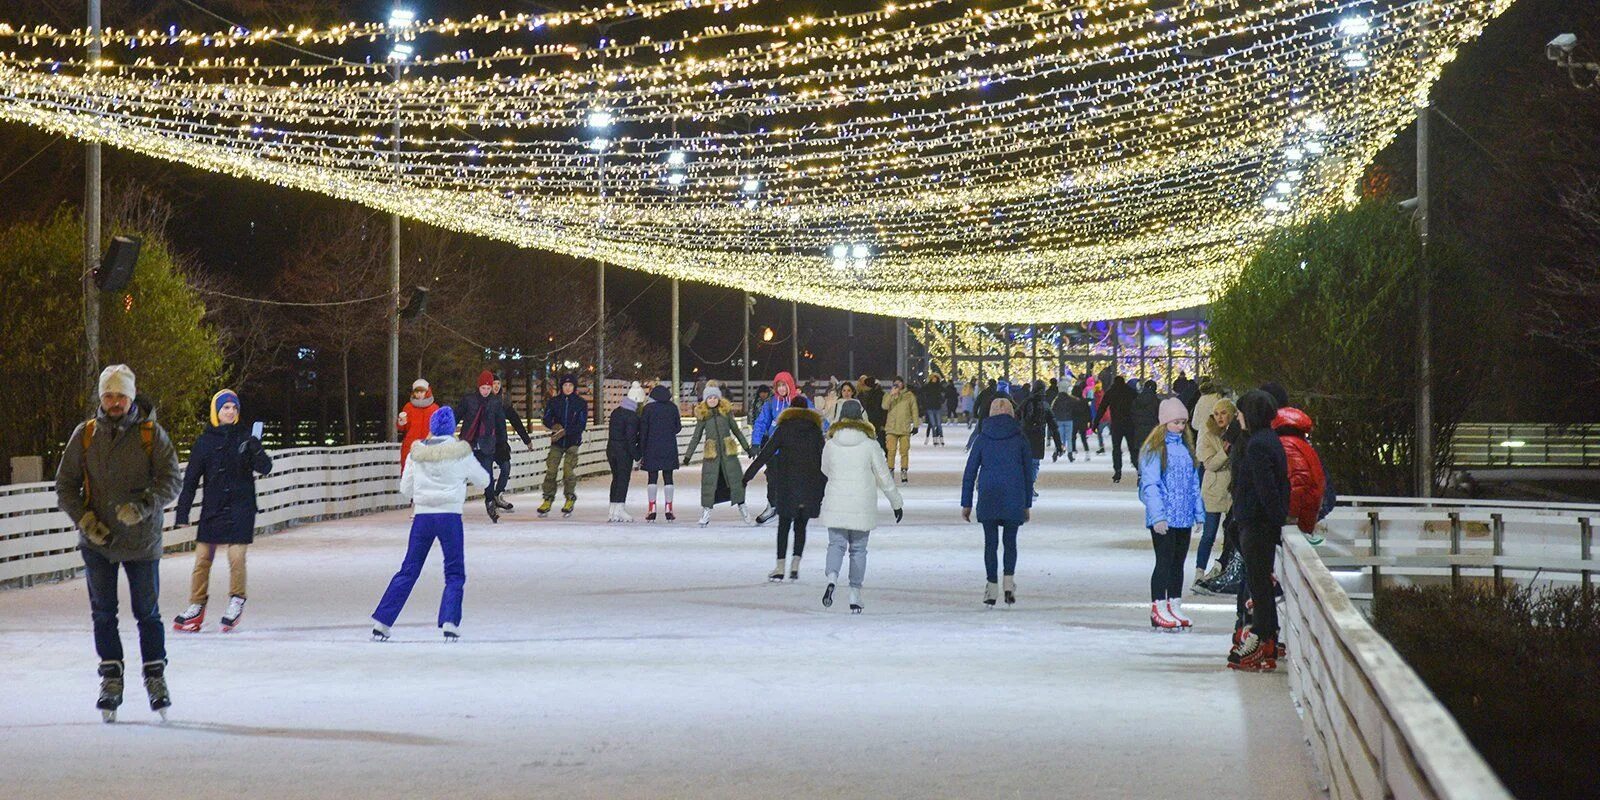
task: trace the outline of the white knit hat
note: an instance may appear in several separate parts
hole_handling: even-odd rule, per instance
[[[636,404],[642,404],[647,400],[647,395],[639,381],[633,381],[626,395],[629,399],[633,400]]]
[[[424,379],[420,378],[413,382],[411,387],[413,390],[418,389],[431,389],[430,384]]]
[[[99,376],[99,391],[100,395],[111,394],[120,394],[130,398],[136,397],[135,373],[126,365],[120,363],[106,367]]]
[[[721,398],[723,395],[722,391],[719,386],[714,383],[708,383],[704,391],[702,399],[704,400],[713,397]]]

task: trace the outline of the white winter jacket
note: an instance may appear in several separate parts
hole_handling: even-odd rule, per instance
[[[858,420],[840,419],[830,427],[828,440],[822,452],[822,471],[828,479],[820,511],[820,520],[825,527],[869,532],[877,526],[878,495],[880,491],[889,499],[892,509],[903,508],[903,502],[887,464],[884,450],[878,444],[875,431],[870,424]]]
[[[452,436],[431,438],[416,443],[411,449],[400,482],[399,493],[413,501],[414,514],[446,513],[461,515],[466,497],[468,483],[483,489],[489,485],[490,477],[474,456],[470,445]]]

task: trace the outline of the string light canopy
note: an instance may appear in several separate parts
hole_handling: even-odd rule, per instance
[[[1136,316],[1205,303],[1272,229],[1352,200],[1365,164],[1408,122],[1440,69],[1511,0],[1004,0],[986,4],[925,0],[870,6],[840,1],[828,16],[782,17],[777,0],[669,0],[540,15],[504,14],[455,21],[410,15],[322,28],[104,31],[102,59],[86,63],[87,32],[0,23],[0,118],[210,170],[351,200],[438,226],[662,275],[865,312],[930,319],[1045,323]]]

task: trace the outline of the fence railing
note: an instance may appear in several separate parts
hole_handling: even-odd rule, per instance
[[[1600,467],[1600,424],[1568,424],[1464,423],[1457,426],[1452,441],[1452,465],[1459,468],[1478,467],[1554,467],[1593,468]]]
[[[257,479],[258,533],[307,522],[406,507],[407,503],[398,493],[398,444],[376,444],[321,448],[301,448],[269,452],[275,461],[272,474]],[[36,581],[68,578],[83,567],[77,550],[78,534],[72,520],[57,509],[54,482],[0,485],[0,586],[30,585]],[[531,450],[514,441],[509,491],[522,492],[542,483],[550,439],[536,434]],[[606,431],[592,430],[581,445],[577,473],[584,477],[609,472],[605,456]],[[174,525],[171,505],[164,510],[166,549],[182,548],[194,542],[196,527]],[[679,437],[680,453],[692,434],[693,424],[687,422]],[[203,486],[196,498],[196,508],[203,498]],[[690,455],[698,462],[699,452]]]
[[[1288,668],[1291,691],[1302,710],[1302,723],[1314,757],[1334,800],[1512,800],[1510,795],[1467,739],[1460,727],[1393,647],[1373,629],[1306,540],[1287,529],[1278,573],[1286,600],[1281,622],[1289,653]]]
[[[1322,564],[1333,570],[1359,570],[1359,575],[1345,579],[1346,590],[1364,600],[1382,583],[1390,580],[1415,584],[1483,580],[1497,582],[1539,579],[1590,586],[1600,566],[1594,555],[1594,527],[1600,519],[1600,504],[1589,504],[1376,497],[1346,497],[1324,522],[1325,543],[1320,547]]]

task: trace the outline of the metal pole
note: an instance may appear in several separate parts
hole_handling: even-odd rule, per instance
[[[791,301],[791,333],[792,375],[797,385],[801,379],[801,372],[799,368],[799,348],[798,305],[796,301]]]
[[[85,199],[84,203],[83,304],[85,328],[85,356],[84,373],[88,402],[91,409],[97,407],[99,360],[99,293],[92,272],[99,266],[101,229],[101,147],[97,142],[86,145]],[[89,66],[88,73],[93,75],[101,53],[100,37],[101,31],[100,0],[88,0]]]
[[[854,311],[847,312],[847,333],[848,345],[847,368],[847,377],[846,379],[853,382],[857,376],[855,369],[855,358],[854,348],[855,344],[854,323]]]
[[[679,292],[679,282],[678,278],[673,278],[671,284],[671,375],[673,403],[678,404],[681,399],[681,369],[679,331],[680,327]]]
[[[603,421],[604,411],[605,349],[606,301],[606,268],[604,263],[596,262],[597,288],[597,305],[598,319],[596,327],[597,347],[594,388],[595,423]]]
[[[390,289],[388,358],[387,415],[399,407],[399,340],[400,325],[399,310],[401,267],[401,222],[398,213],[391,213]],[[400,177],[400,144],[401,126],[399,114],[400,110],[397,96],[392,141],[392,147],[397,185]],[[398,440],[399,432],[395,426],[385,424],[386,440],[391,443]],[[398,83],[400,76],[400,66],[397,62],[393,67],[394,82]]]
[[[1031,381],[1035,381],[1039,380],[1038,342],[1038,325],[1033,323],[1030,327],[1030,339]]]
[[[1433,421],[1431,395],[1431,279],[1427,254],[1429,235],[1429,121],[1428,106],[1426,102],[1417,109],[1417,216],[1420,245],[1419,251],[1418,300],[1418,378],[1416,424],[1416,450],[1418,495],[1425,498],[1433,496]]]
[[[895,374],[904,377],[907,370],[907,340],[908,336],[906,322],[903,317],[895,319],[896,329],[896,349]]]
[[[741,404],[748,416],[752,411],[751,401],[754,395],[750,388],[750,320],[751,308],[754,301],[749,292],[745,291],[744,297],[742,318],[743,322],[742,331],[742,366]]]

